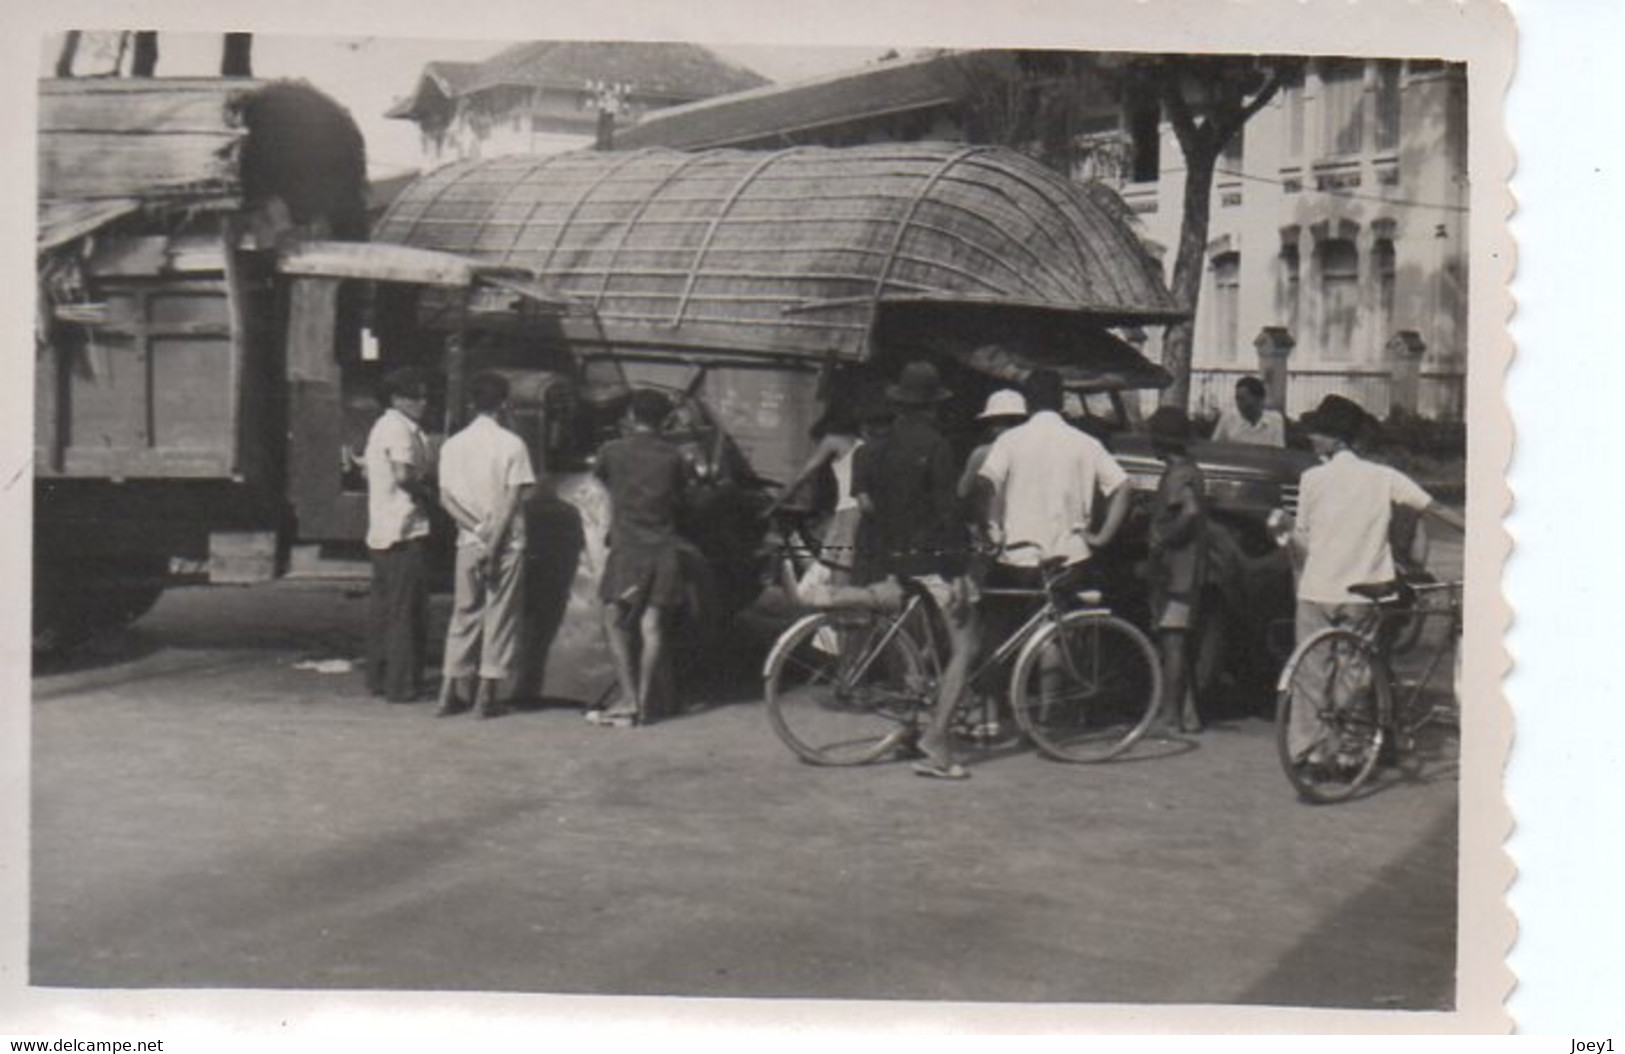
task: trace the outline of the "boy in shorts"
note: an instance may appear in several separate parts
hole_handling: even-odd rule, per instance
[[[1151,504],[1147,577],[1151,592],[1152,614],[1163,665],[1163,695],[1160,723],[1165,730],[1192,733],[1202,730],[1191,681],[1188,642],[1197,638],[1200,593],[1204,578],[1207,525],[1204,478],[1188,451],[1192,425],[1182,409],[1166,405],[1155,411],[1147,423],[1154,451],[1166,466]]]
[[[687,476],[680,450],[658,433],[671,405],[666,396],[652,390],[636,390],[630,396],[623,437],[606,443],[599,452],[595,472],[608,488],[611,500],[609,551],[600,588],[602,620],[620,691],[619,699],[599,717],[589,711],[589,718],[611,727],[630,727],[648,721],[651,689],[662,660],[666,616],[682,602],[683,592],[677,514]]]

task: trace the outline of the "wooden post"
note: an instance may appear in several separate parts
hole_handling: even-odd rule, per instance
[[[458,307],[459,318],[457,327],[449,333],[446,339],[444,362],[446,378],[445,433],[448,438],[461,428],[468,419],[465,404],[466,397],[467,365],[466,345],[468,302],[472,292],[465,292]]]
[[[1266,407],[1285,413],[1289,375],[1288,360],[1295,343],[1293,336],[1284,327],[1266,326],[1261,329],[1254,342],[1259,361],[1259,371],[1266,389]]]
[[[337,504],[342,486],[342,413],[339,368],[335,352],[339,280],[330,278],[302,277],[292,279],[287,332],[288,430],[287,490],[303,538],[333,537],[339,528]]]
[[[1420,406],[1420,383],[1421,363],[1427,349],[1426,343],[1416,330],[1400,330],[1384,345],[1390,357],[1391,384],[1389,417],[1393,419],[1416,416]]]

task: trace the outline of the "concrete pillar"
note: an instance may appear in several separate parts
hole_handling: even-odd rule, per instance
[[[1266,389],[1266,407],[1285,412],[1288,380],[1288,359],[1295,344],[1292,334],[1284,327],[1266,326],[1261,329],[1254,342],[1259,361],[1259,372]]]
[[[1399,330],[1386,344],[1391,373],[1390,403],[1389,418],[1400,418],[1417,415],[1419,408],[1421,363],[1427,349],[1426,343],[1415,330]]]

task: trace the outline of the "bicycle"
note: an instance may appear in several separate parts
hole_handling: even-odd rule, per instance
[[[1373,602],[1372,618],[1362,628],[1336,627],[1322,629],[1297,645],[1283,670],[1277,686],[1276,729],[1278,757],[1289,780],[1302,798],[1317,803],[1344,801],[1358,792],[1370,779],[1388,747],[1394,759],[1414,751],[1419,731],[1431,724],[1458,721],[1461,667],[1462,598],[1460,582],[1390,582],[1357,585],[1352,591]],[[1447,628],[1434,642],[1420,643],[1409,628],[1420,623],[1443,621]],[[1294,725],[1301,730],[1306,707],[1314,713],[1319,732],[1304,750]],[[1447,692],[1433,683],[1448,653],[1454,652],[1454,683]],[[1409,650],[1406,673],[1420,666],[1420,676],[1402,681],[1394,665],[1402,643]]]
[[[763,666],[764,689],[771,726],[785,745],[804,761],[820,765],[859,765],[909,748],[930,715],[944,664],[946,628],[926,586],[905,576],[889,589],[869,590],[869,606],[844,606],[803,616],[778,637]],[[1038,589],[988,590],[983,594],[1042,598],[1038,608],[966,677],[966,688],[950,728],[988,739],[998,724],[997,703],[991,692],[976,690],[991,681],[993,672],[1011,662],[1007,696],[1019,729],[1046,757],[1069,762],[1098,762],[1121,756],[1145,734],[1156,715],[1162,690],[1158,654],[1143,633],[1102,605],[1099,591],[1076,589],[1060,557],[1040,562],[1042,584]]]

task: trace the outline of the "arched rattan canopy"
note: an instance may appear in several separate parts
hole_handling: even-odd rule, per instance
[[[1103,187],[1077,185],[1013,151],[924,142],[835,149],[807,147],[776,152],[651,150],[502,158],[453,164],[420,178],[397,197],[374,230],[374,240],[461,254],[483,262],[525,269],[594,314],[607,343],[865,359],[878,315],[887,304],[947,302],[1074,313],[1102,326],[1166,322],[1181,316],[1115,195]]]

